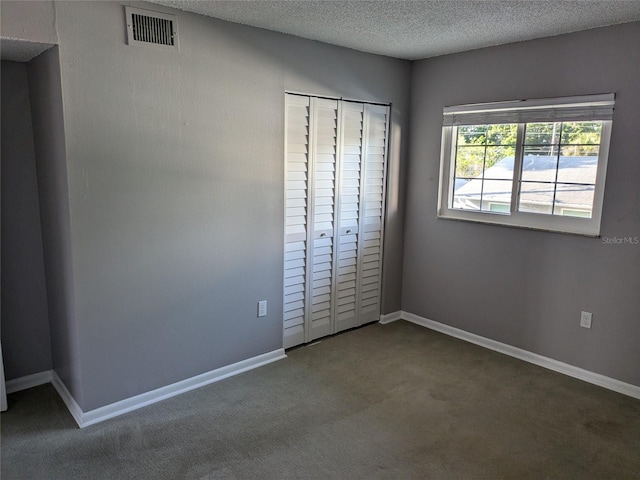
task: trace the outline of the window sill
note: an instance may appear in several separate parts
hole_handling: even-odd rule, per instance
[[[451,209],[447,209],[438,213],[437,217],[440,219],[460,221],[493,225],[548,232],[576,235],[596,238],[600,236],[600,224],[594,219],[588,219],[535,214],[531,214],[520,212],[514,215],[491,212],[467,211]]]

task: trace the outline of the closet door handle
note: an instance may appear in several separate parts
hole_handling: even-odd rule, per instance
[[[320,237],[325,237],[326,235],[326,233],[324,232],[320,234]]]
[[[346,232],[346,234],[348,234],[352,233],[352,230],[350,229],[349,228]]]

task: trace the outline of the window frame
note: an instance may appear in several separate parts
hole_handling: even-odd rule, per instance
[[[437,212],[438,218],[466,221],[595,237],[600,236],[600,230],[612,124],[613,107],[615,99],[614,94],[606,94],[550,99],[541,99],[466,105],[445,108],[441,145],[440,172]],[[533,123],[594,121],[602,122],[591,218],[578,217],[518,211],[522,173],[525,125]],[[498,212],[483,210],[466,210],[453,208],[453,191],[455,179],[455,162],[458,125],[488,125],[490,124],[518,124],[514,161],[514,168],[510,212]],[[484,123],[474,123],[478,120],[484,120]]]

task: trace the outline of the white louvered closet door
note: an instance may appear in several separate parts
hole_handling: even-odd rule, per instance
[[[362,199],[360,207],[360,233],[358,274],[359,290],[359,320],[360,324],[379,320],[382,279],[382,257],[385,202],[385,180],[389,107],[385,106],[365,104],[364,109],[364,135],[363,142],[364,148],[362,166]]]
[[[337,240],[337,259],[336,292],[337,296],[335,318],[335,333],[360,325],[357,298],[357,274],[361,184],[361,175],[364,105],[360,103],[343,102],[341,110],[341,127],[342,131],[339,164],[338,193],[336,200],[338,213]]]
[[[310,318],[307,323],[307,342],[333,333],[334,258],[335,248],[334,240],[336,183],[336,165],[338,142],[338,101],[318,98],[311,98],[311,125],[312,179],[310,196],[311,200],[311,228],[310,263],[311,267],[310,298]]]
[[[285,181],[284,340],[284,347],[287,348],[379,319],[381,279],[388,107],[288,94],[286,98]]]
[[[284,302],[283,306],[284,324],[284,346],[288,347],[300,344],[305,342],[305,331],[307,288],[307,255],[308,233],[307,223],[309,208],[309,115],[310,99],[307,97],[287,95],[286,101],[285,122],[285,237],[284,260]]]

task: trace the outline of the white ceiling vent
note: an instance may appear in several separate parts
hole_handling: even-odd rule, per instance
[[[129,7],[125,7],[127,28],[127,34],[128,44],[142,46],[151,45],[160,46],[164,48],[178,49],[178,34],[177,17],[173,15]]]

